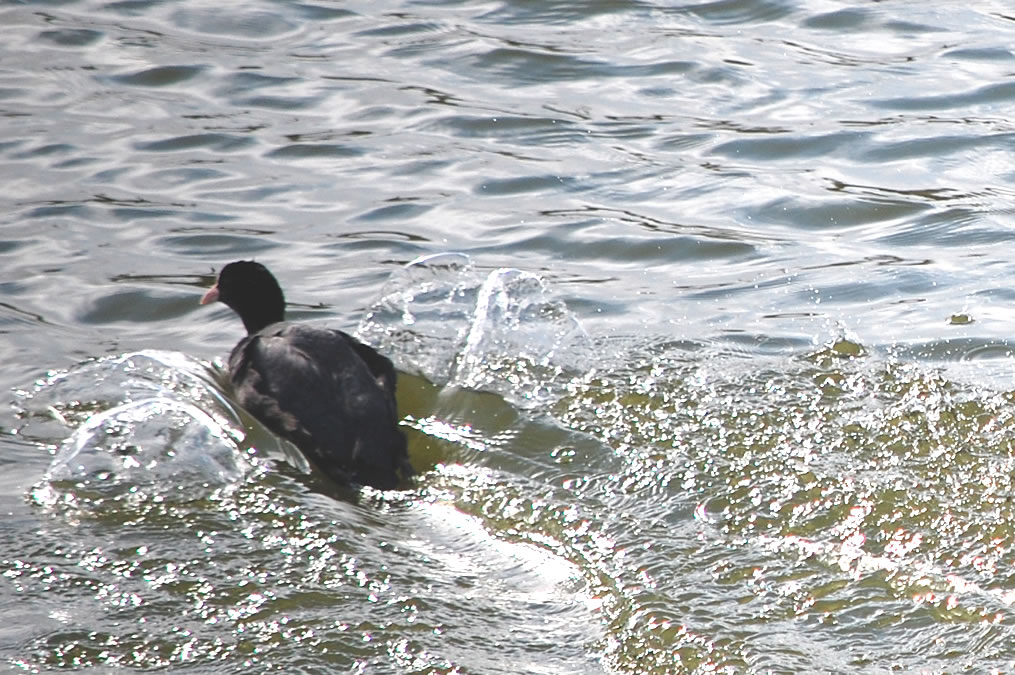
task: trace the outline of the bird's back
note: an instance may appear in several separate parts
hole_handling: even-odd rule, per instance
[[[386,489],[397,487],[399,471],[405,476],[410,473],[405,438],[398,426],[395,397],[395,372],[391,361],[344,332],[298,324],[278,323],[269,326],[241,341],[229,357],[229,371],[235,395],[240,404],[270,429],[293,442],[315,465],[338,481],[365,484]]]

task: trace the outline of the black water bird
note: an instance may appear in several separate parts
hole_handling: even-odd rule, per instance
[[[266,427],[295,444],[314,465],[339,483],[392,489],[412,474],[404,434],[399,430],[395,396],[396,374],[391,360],[342,331],[284,322],[285,300],[277,280],[264,265],[251,261],[237,261],[224,266],[216,283],[201,299],[201,305],[221,300],[241,317],[248,334],[232,351],[227,365],[235,399]]]

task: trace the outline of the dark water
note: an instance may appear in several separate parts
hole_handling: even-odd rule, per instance
[[[81,669],[192,672],[532,673],[1007,672],[1015,668],[1015,484],[1015,358],[1011,352],[1015,178],[1015,14],[1004,2],[548,2],[124,2],[0,3],[1,384],[9,403],[0,421],[0,663],[15,673]],[[291,316],[352,330],[393,357],[401,372],[399,401],[419,482],[406,492],[348,494],[305,472],[300,459],[231,404],[213,365],[243,332],[228,310],[196,304],[222,263],[251,256],[271,266],[287,290]]]

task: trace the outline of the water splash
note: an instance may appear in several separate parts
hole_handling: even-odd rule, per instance
[[[53,461],[30,496],[41,505],[71,504],[81,507],[123,497],[187,500],[205,497],[215,490],[237,483],[257,464],[251,452],[243,446],[246,437],[239,413],[220,392],[208,367],[180,353],[149,350],[89,362],[62,372],[52,373],[36,383],[31,391],[18,392],[18,413],[24,422],[18,432],[54,449]]]
[[[512,268],[500,268],[485,272],[477,269],[468,256],[458,253],[447,253],[415,259],[393,274],[358,328],[359,335],[395,359],[402,368],[417,373],[441,385],[497,392],[519,407],[539,406],[553,399],[564,374],[577,368],[587,351],[589,338],[576,318],[541,276]]]
[[[161,396],[121,404],[109,410],[93,415],[64,442],[44,476],[44,481],[50,487],[63,485],[104,494],[143,490],[158,494],[178,492],[194,496],[194,486],[217,487],[233,483],[244,475],[250,464],[227,429],[219,425],[213,417],[192,404]],[[36,492],[36,497],[44,503],[50,491]]]

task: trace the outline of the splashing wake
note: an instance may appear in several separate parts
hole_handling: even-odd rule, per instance
[[[520,407],[540,406],[555,398],[566,373],[573,372],[588,349],[589,337],[571,312],[539,275],[511,268],[500,268],[484,273],[465,254],[447,253],[419,258],[393,274],[357,330],[361,337],[389,355],[403,368],[447,387],[494,391]]]

